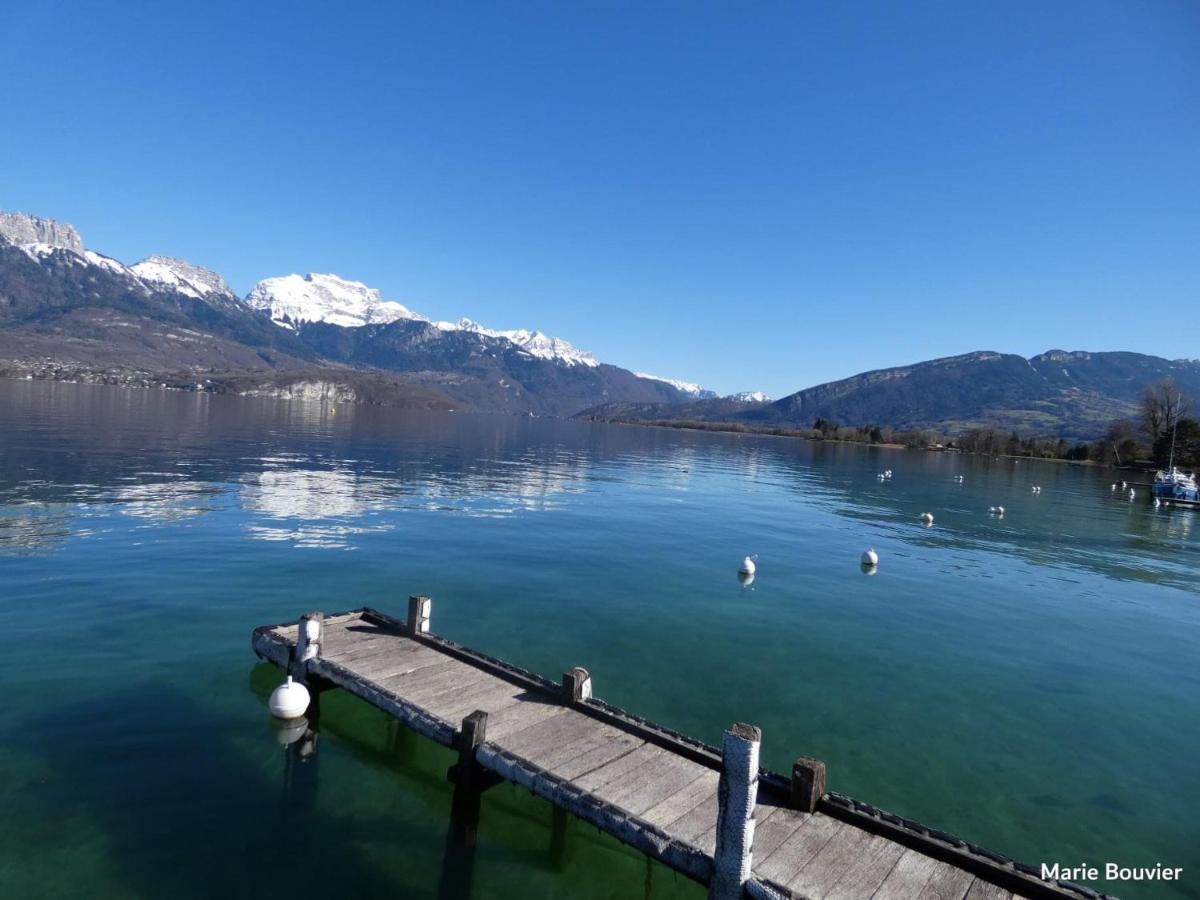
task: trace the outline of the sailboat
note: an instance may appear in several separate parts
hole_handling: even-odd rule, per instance
[[[1174,464],[1175,441],[1178,419],[1177,417],[1172,428],[1172,437],[1168,468],[1157,472],[1152,487],[1152,496],[1159,501],[1184,504],[1200,504],[1200,495],[1195,474],[1181,471]]]

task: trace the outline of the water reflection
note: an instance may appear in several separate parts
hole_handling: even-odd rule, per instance
[[[1112,496],[1105,474],[1066,465],[1018,466],[1012,461],[805,443],[787,440],[586,425],[580,423],[426,414],[346,407],[333,416],[325,405],[114,390],[10,381],[0,388],[0,420],[7,438],[0,450],[0,553],[50,552],[82,525],[77,519],[110,505],[147,525],[179,525],[234,502],[244,515],[244,532],[255,538],[309,548],[349,549],[359,537],[392,530],[401,514],[417,511],[487,519],[556,511],[616,485],[629,492],[648,492],[662,503],[685,504],[690,495],[728,489],[778,504],[794,503],[799,516],[829,514],[855,523],[870,540],[886,538],[916,548],[1007,554],[1035,565],[1086,569],[1116,580],[1161,582],[1195,592],[1194,561],[1180,559],[1180,548],[1194,546],[1194,511],[1158,508]],[[933,511],[937,528],[922,528],[919,516]],[[879,481],[874,474],[887,469],[895,476]],[[988,514],[1003,504],[1007,515]]]

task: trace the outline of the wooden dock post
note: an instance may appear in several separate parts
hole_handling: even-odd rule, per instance
[[[462,719],[461,726],[455,737],[458,753],[458,763],[450,770],[455,784],[438,896],[448,898],[459,898],[471,896],[475,851],[480,814],[482,790],[488,786],[486,773],[476,760],[476,750],[486,740],[487,711],[477,710]]]
[[[826,775],[825,764],[820,760],[809,757],[799,757],[793,765],[791,778],[790,807],[808,813],[814,812],[820,800],[826,792]]]
[[[425,634],[430,632],[431,605],[432,601],[429,597],[421,596],[409,596],[407,627],[409,634]]]
[[[754,811],[757,798],[761,731],[757,727],[737,722],[724,734],[722,749],[722,767],[718,785],[718,815],[712,877],[708,894],[709,900],[741,900],[747,882],[751,877],[754,828]]]
[[[484,773],[476,760],[476,750],[486,739],[487,711],[477,710],[463,718],[460,729],[456,737],[458,754],[458,760],[454,770],[456,784],[463,788],[473,789],[477,792],[483,789],[485,785]]]
[[[307,669],[310,661],[320,656],[324,616],[320,610],[303,614],[299,619],[297,640],[290,673],[296,682],[307,684]]]
[[[592,686],[589,672],[581,667],[574,667],[563,675],[562,682],[563,700],[566,705],[570,706],[592,698]]]

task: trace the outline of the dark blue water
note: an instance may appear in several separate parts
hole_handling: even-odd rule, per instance
[[[1151,886],[1096,884],[1126,897],[1199,897],[1200,547],[1194,513],[1116,497],[1109,473],[1071,466],[544,420],[443,415],[29,382],[0,382],[0,600],[6,647],[0,658],[0,880],[17,896],[248,896],[291,889],[302,870],[323,890],[367,896],[702,896],[702,891],[577,822],[557,821],[548,805],[506,786],[485,795],[478,846],[468,855],[452,836],[446,755],[347,696],[326,701],[317,764],[298,769],[276,742],[262,704],[280,673],[256,664],[248,646],[252,626],[368,604],[402,614],[409,593],[432,595],[435,631],[553,677],[575,664],[590,669],[598,695],[712,742],[736,719],[763,727],[765,763],[783,770],[801,753],[826,759],[831,787],[1031,862],[1184,866],[1183,883]],[[758,576],[746,587],[735,577],[742,556],[758,554]],[[870,545],[882,555],[877,573],[863,574],[858,557]]]

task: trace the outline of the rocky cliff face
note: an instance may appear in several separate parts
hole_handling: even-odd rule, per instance
[[[80,254],[84,252],[83,241],[77,230],[71,225],[19,212],[13,213],[0,211],[0,234],[16,245],[43,244],[56,248],[70,250]]]

